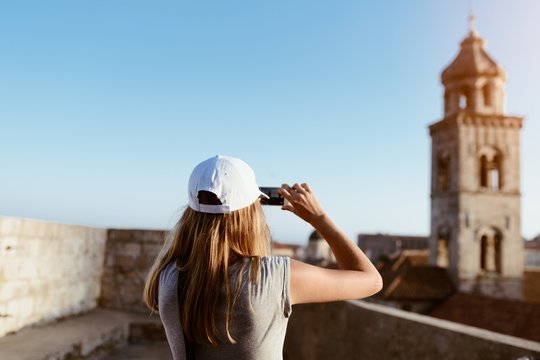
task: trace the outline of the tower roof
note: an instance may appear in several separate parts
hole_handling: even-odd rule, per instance
[[[309,238],[309,242],[323,240],[323,239],[322,235],[315,230],[310,234]]]
[[[441,78],[443,85],[453,81],[468,77],[475,77],[481,75],[505,77],[505,72],[491,57],[485,50],[485,40],[472,28],[470,33],[461,43],[461,48],[459,53],[449,66],[442,72]]]

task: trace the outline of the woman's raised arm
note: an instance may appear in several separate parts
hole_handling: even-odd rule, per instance
[[[328,243],[335,257],[340,268],[339,270],[322,268],[294,260],[291,261],[291,300],[292,304],[333,301],[364,298],[373,295],[382,289],[382,279],[378,271],[361,249],[348,238],[333,222],[324,211],[309,184],[295,184],[291,187],[284,183],[279,191],[289,202],[281,208],[292,212],[312,225]]]

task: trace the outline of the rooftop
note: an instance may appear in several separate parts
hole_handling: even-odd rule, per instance
[[[423,301],[441,300],[446,298],[455,290],[446,269],[435,266],[428,265],[428,250],[406,250],[401,252],[398,256],[394,257],[390,263],[383,267],[380,271],[383,277],[384,289],[376,296],[386,300]]]
[[[135,359],[128,354],[151,354],[146,359],[167,359],[168,350],[163,341],[161,328],[152,322],[141,300],[142,289],[147,271],[163,242],[163,231],[100,229],[81,226],[58,224],[32,220],[0,217],[0,261],[2,265],[0,295],[0,359],[36,359],[36,352],[44,358],[67,359],[95,359],[94,354],[110,353],[108,360]],[[539,343],[412,313],[360,301],[321,304],[295,305],[289,324],[285,349],[285,359],[347,359],[358,356],[364,359],[431,359],[435,358],[462,359],[465,347],[471,360],[485,358],[486,354],[493,359],[514,359],[524,355],[540,356]],[[424,264],[422,252],[410,251],[408,257],[395,259],[393,264],[399,269],[415,269],[411,264]],[[407,293],[406,276],[396,288]],[[140,320],[150,327],[151,331],[141,331]]]
[[[444,85],[453,81],[468,77],[472,77],[481,75],[505,77],[505,72],[492,58],[485,49],[485,40],[475,31],[471,31],[467,37],[461,43],[461,47],[460,51],[456,57],[442,73],[441,78]]]

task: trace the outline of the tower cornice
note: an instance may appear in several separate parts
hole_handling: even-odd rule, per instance
[[[493,114],[487,115],[479,114],[466,111],[462,111],[449,115],[437,122],[430,125],[429,128],[430,136],[440,131],[446,130],[450,128],[455,128],[461,125],[469,125],[489,127],[516,128],[522,128],[523,124],[523,117],[517,116],[497,115]]]
[[[489,189],[467,190],[460,189],[459,191],[451,191],[445,192],[437,191],[433,191],[429,194],[431,199],[455,199],[459,200],[461,197],[474,195],[475,196],[482,195],[480,196],[501,197],[521,198],[521,191],[497,191]]]

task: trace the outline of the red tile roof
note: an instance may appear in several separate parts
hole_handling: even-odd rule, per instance
[[[454,288],[446,269],[434,266],[415,266],[406,269],[398,274],[387,287],[383,291],[382,297],[387,300],[418,301],[431,301],[442,300],[453,294]]]
[[[294,244],[289,244],[281,243],[273,241],[272,244],[272,248],[277,249],[289,249],[296,250],[300,248],[301,246],[302,245]]]
[[[397,271],[402,265],[411,266],[423,266],[429,264],[428,258],[429,254],[429,250],[404,250],[396,257],[391,261],[391,267],[392,271]]]
[[[385,300],[410,301],[437,301],[445,299],[453,293],[454,287],[446,269],[435,266],[428,265],[428,250],[407,250],[402,252],[380,271],[383,278],[384,289],[377,295]]]
[[[523,298],[525,301],[532,302],[540,303],[540,269],[531,269],[529,268],[524,271],[523,278]]]

